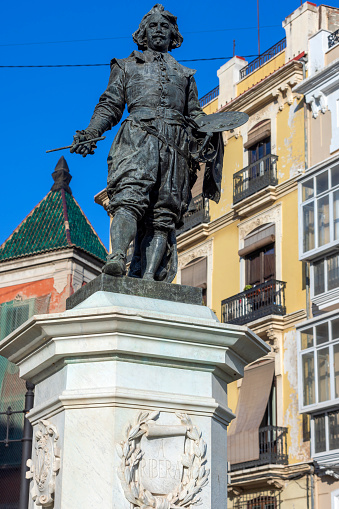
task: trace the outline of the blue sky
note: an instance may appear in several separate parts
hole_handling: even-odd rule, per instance
[[[94,107],[101,93],[105,90],[109,75],[109,66],[98,67],[23,69],[0,68],[2,122],[0,135],[2,148],[1,160],[0,245],[50,189],[53,183],[51,175],[60,156],[65,155],[73,178],[71,186],[74,195],[104,243],[108,246],[109,221],[106,213],[92,198],[105,187],[107,174],[106,160],[109,149],[118,127],[107,133],[106,140],[99,142],[95,155],[85,158],[67,151],[46,154],[45,150],[70,144],[75,130],[87,127]],[[126,57],[136,48],[131,35],[137,28],[142,16],[153,6],[153,2],[131,0],[123,2],[69,2],[62,0],[51,2],[37,0],[30,2],[21,0],[13,3],[5,2],[2,6],[2,28],[0,36],[0,65],[84,64],[89,63],[109,63],[110,59]],[[240,56],[257,54],[257,0],[245,0],[241,2],[228,2],[217,0],[210,2],[199,0],[194,2],[171,0],[164,2],[164,6],[178,17],[179,28],[184,37],[183,46],[172,53],[176,60],[232,56],[234,38],[236,43],[236,54]],[[285,36],[281,21],[301,4],[297,1],[271,2],[260,0],[261,48],[262,52]],[[226,60],[205,61],[184,63],[197,71],[196,78],[200,97],[218,85],[217,70]],[[339,6],[336,0],[330,5]]]

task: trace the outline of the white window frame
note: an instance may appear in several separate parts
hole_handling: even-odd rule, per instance
[[[329,449],[329,430],[328,413],[339,412],[338,408],[331,408],[324,411],[317,413],[312,414],[310,423],[311,439],[311,457],[316,459],[317,458],[321,458],[326,455],[336,456],[339,455],[339,449]],[[326,447],[325,451],[318,452],[317,454],[315,451],[315,424],[314,419],[321,415],[325,415],[325,439]]]
[[[317,318],[303,323],[302,325],[297,327],[298,336],[297,340],[298,346],[298,374],[299,396],[299,409],[300,413],[313,413],[328,409],[336,405],[339,405],[339,397],[335,398],[335,383],[333,357],[333,345],[339,344],[339,338],[332,340],[332,330],[330,324],[332,320],[339,319],[338,309],[334,312],[328,313]],[[330,399],[322,402],[318,402],[318,369],[316,352],[321,349],[329,347],[330,381]],[[314,353],[314,368],[315,390],[315,403],[308,405],[304,405],[304,401],[302,361],[302,356],[307,353],[312,353]],[[329,341],[320,345],[316,345],[315,327],[324,323],[328,321]],[[313,346],[302,350],[301,347],[301,333],[310,328],[313,327]]]
[[[298,198],[299,206],[299,260],[309,260],[320,254],[328,252],[335,246],[339,244],[339,239],[335,240],[334,235],[333,206],[333,196],[334,192],[339,191],[339,184],[332,188],[331,175],[331,170],[339,165],[339,161],[337,160],[325,167],[323,167],[316,172],[309,174],[309,177],[304,176],[300,182],[298,187],[299,199]],[[318,200],[326,196],[329,196],[329,225],[330,241],[322,246],[318,246]],[[314,240],[315,246],[314,248],[304,252],[303,247],[304,232],[303,227],[303,209],[305,205],[311,204],[314,203]],[[316,194],[316,178],[327,171],[328,181],[328,189],[322,193]],[[313,197],[303,201],[302,196],[302,187],[308,180],[313,180],[313,186],[314,192]]]
[[[339,509],[339,489],[335,490],[336,491],[331,492],[331,509]]]
[[[339,283],[337,287],[333,288],[330,291],[328,288],[328,271],[327,260],[332,257],[336,255],[338,255],[338,253],[328,253],[328,254],[321,258],[313,261],[311,265],[310,275],[311,277],[311,299],[319,299],[322,295],[335,292],[336,294],[339,290]],[[315,293],[315,284],[314,265],[319,262],[320,262],[323,261],[324,263],[324,292],[316,294]]]

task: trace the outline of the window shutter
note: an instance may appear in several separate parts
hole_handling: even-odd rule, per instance
[[[181,274],[181,284],[189,286],[204,288],[208,287],[207,286],[207,257],[196,259],[191,262],[187,266],[182,269]]]

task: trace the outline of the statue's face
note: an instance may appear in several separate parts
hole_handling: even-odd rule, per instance
[[[156,13],[150,17],[147,25],[146,32],[147,42],[148,48],[161,52],[167,52],[171,42],[172,34],[172,25],[160,14]]]

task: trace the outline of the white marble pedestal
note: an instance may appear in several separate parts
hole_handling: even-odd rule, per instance
[[[267,353],[270,348],[247,328],[219,323],[208,307],[98,291],[72,310],[61,313],[34,317],[1,342],[0,353],[19,366],[21,377],[36,384],[34,407],[28,416],[34,427],[32,462],[34,468],[30,508],[49,507],[60,509],[131,509],[135,507],[160,509],[193,508],[200,497],[203,509],[226,509],[227,482],[226,427],[234,416],[227,405],[227,384],[243,375],[244,366]]]

